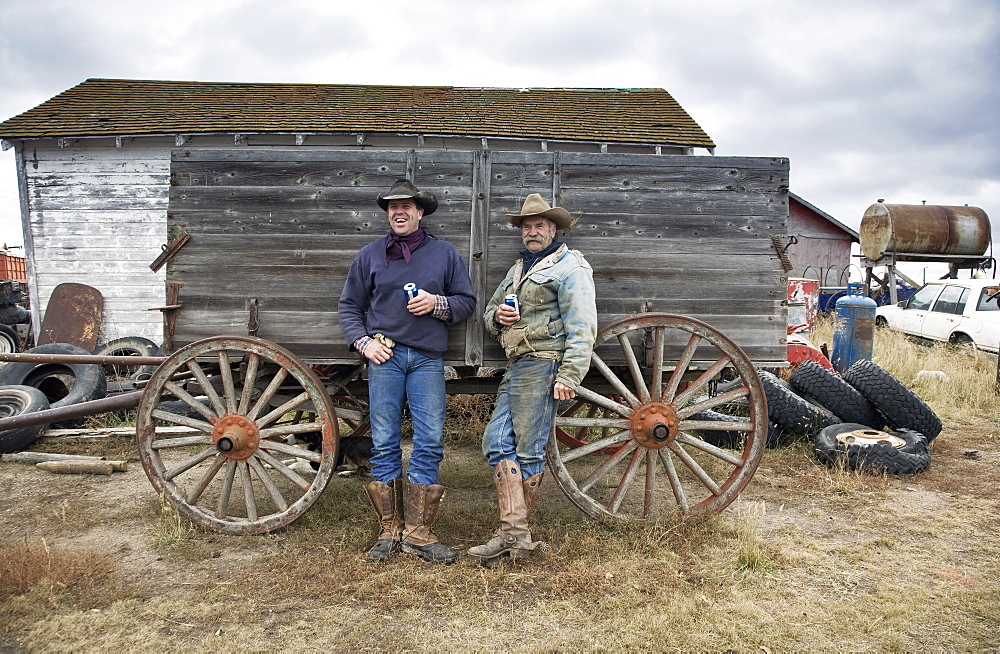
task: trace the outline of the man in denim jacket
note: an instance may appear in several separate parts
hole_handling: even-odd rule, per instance
[[[593,272],[583,255],[556,240],[557,230],[569,228],[574,220],[566,209],[550,207],[538,193],[528,195],[519,214],[507,214],[508,222],[520,229],[525,248],[491,298],[484,313],[484,323],[503,346],[508,359],[508,369],[498,391],[496,405],[483,437],[483,450],[489,465],[493,468],[500,512],[500,528],[486,544],[470,548],[468,554],[486,564],[506,555],[516,558],[528,557],[538,544],[532,541],[527,518],[537,496],[545,465],[544,449],[553,430],[558,401],[573,399],[589,367],[597,329]],[[503,302],[507,294],[517,294],[520,311]]]

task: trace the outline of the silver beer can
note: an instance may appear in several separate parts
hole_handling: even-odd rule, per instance
[[[408,300],[416,298],[418,294],[419,290],[415,283],[411,283],[404,284],[403,288],[404,292],[407,296]]]

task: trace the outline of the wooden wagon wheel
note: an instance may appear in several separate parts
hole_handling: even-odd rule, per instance
[[[137,443],[141,462],[154,488],[173,504],[182,516],[201,526],[229,534],[262,534],[288,525],[308,509],[323,492],[336,463],[338,436],[337,418],[324,387],[311,369],[286,349],[263,339],[240,336],[225,336],[197,341],[177,351],[159,366],[150,379],[137,410]],[[291,435],[320,433],[321,448],[314,452],[289,443]],[[191,408],[196,418],[163,409],[160,404],[177,398]],[[315,415],[310,422],[279,422],[284,415],[298,411]],[[163,424],[190,428],[192,433],[177,434],[162,428]],[[197,384],[198,390],[186,390],[178,380],[185,377]],[[288,460],[319,464],[314,472],[310,466],[293,466]]]
[[[556,429],[572,431],[573,439],[550,438],[547,448],[548,463],[557,483],[575,505],[593,518],[653,519],[656,515],[714,513],[731,503],[752,478],[764,450],[768,426],[764,392],[753,364],[739,347],[714,327],[693,318],[668,314],[650,313],[621,319],[599,330],[591,370],[600,373],[604,394],[584,387],[578,390],[575,411],[565,411],[556,418]],[[729,420],[699,420],[699,412],[745,399],[748,416]],[[746,434],[739,450],[728,450],[712,445],[697,434],[714,431],[734,431]],[[724,370],[732,371],[742,383],[733,383],[734,389],[705,400],[709,384]],[[625,361],[618,369],[604,361]]]

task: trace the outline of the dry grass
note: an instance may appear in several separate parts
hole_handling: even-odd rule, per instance
[[[534,536],[548,541],[552,549],[538,561],[487,569],[463,561],[454,566],[435,566],[401,555],[382,565],[365,564],[359,557],[376,533],[361,479],[334,480],[313,508],[287,529],[260,537],[223,536],[192,527],[139,482],[136,492],[148,496],[141,511],[120,511],[107,518],[105,535],[122,529],[135,544],[135,556],[115,561],[76,544],[5,546],[0,557],[38,575],[0,597],[0,650],[257,651],[274,649],[443,652],[503,649],[520,652],[593,651],[988,651],[1000,648],[1000,503],[996,486],[1000,464],[1000,418],[997,397],[979,391],[996,376],[996,359],[921,346],[879,331],[874,360],[908,384],[920,369],[944,369],[951,382],[911,385],[945,420],[945,430],[933,444],[931,470],[910,478],[889,477],[817,465],[807,442],[766,452],[753,482],[723,514],[680,521],[665,520],[644,524],[587,520],[548,479],[531,522]],[[440,478],[451,491],[435,528],[443,541],[462,550],[487,538],[496,526],[496,501],[478,443],[493,400],[466,396],[449,402],[449,443]],[[69,513],[86,511],[101,490],[86,496],[54,488],[37,502],[65,502]],[[81,538],[97,529],[88,523]],[[6,567],[0,588],[8,588]],[[19,479],[0,477],[0,485]]]

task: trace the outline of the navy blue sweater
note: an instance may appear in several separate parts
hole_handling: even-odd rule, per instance
[[[381,333],[430,357],[439,358],[447,349],[447,325],[466,320],[475,309],[476,300],[466,266],[454,245],[429,235],[412,254],[409,262],[399,258],[385,265],[386,236],[362,248],[352,263],[339,304],[339,321],[347,343],[351,347],[359,337]],[[414,316],[406,308],[408,299],[402,287],[410,281],[429,293],[447,297],[451,314],[450,321],[443,321],[429,315]]]

